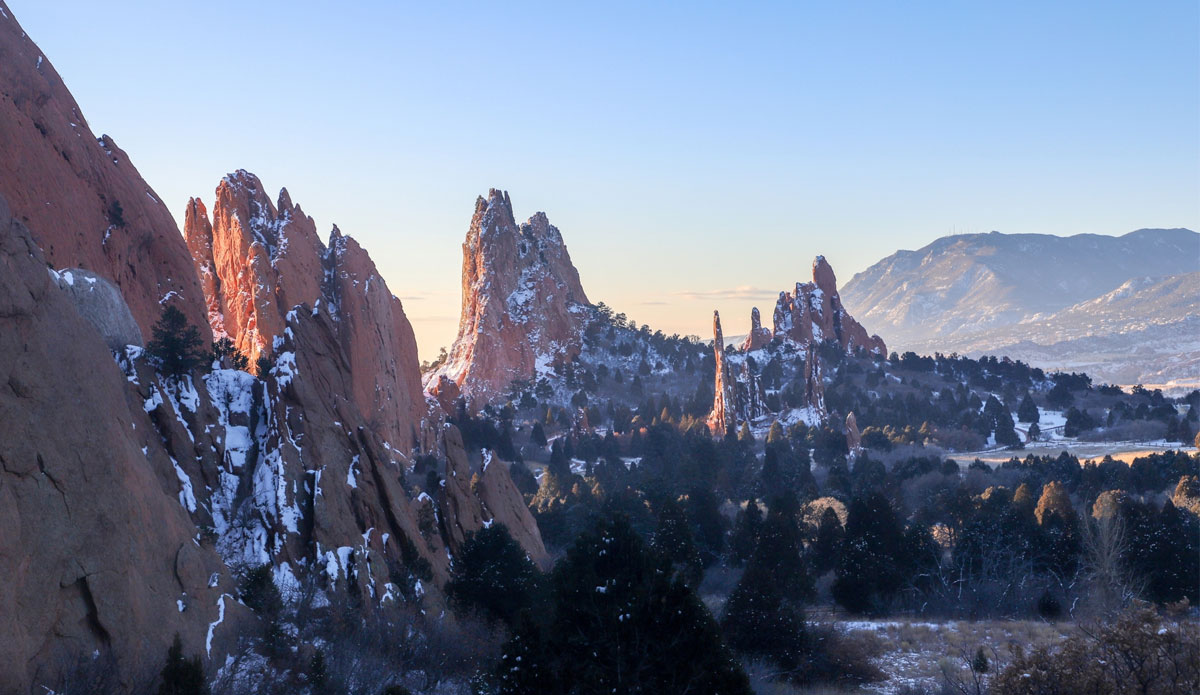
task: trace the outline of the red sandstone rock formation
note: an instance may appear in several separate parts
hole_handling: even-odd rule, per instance
[[[886,356],[886,347],[880,336],[872,335],[847,313],[841,303],[833,270],[822,256],[817,256],[813,264],[813,281],[809,283],[797,283],[794,294],[781,291],[774,313],[774,336],[787,338],[801,345],[833,339],[848,352],[853,353],[860,347],[871,353],[882,356]]]
[[[846,417],[845,423],[847,443],[848,449],[852,454],[861,451],[862,447],[861,440],[861,433],[857,425],[856,418],[852,411]]]
[[[436,395],[444,388],[442,375],[454,383],[474,410],[507,393],[513,381],[532,380],[541,372],[579,353],[588,300],[559,231],[539,212],[519,226],[515,222],[508,193],[492,189],[486,199],[479,197],[463,249],[462,305],[459,332],[445,365],[426,377],[426,387]]]
[[[143,334],[148,337],[166,302],[174,302],[207,338],[208,328],[204,319],[203,298],[178,228],[165,205],[134,168],[128,157],[107,134],[97,139],[52,64],[23,31],[5,4],[0,0],[0,155],[0,193],[7,197],[12,214],[29,228],[49,263],[57,268],[84,268],[110,280],[121,289]]]
[[[209,322],[215,335],[228,335],[239,350],[253,362],[261,355],[270,355],[283,332],[289,312],[301,304],[310,310],[327,309],[335,325],[335,341],[349,358],[351,388],[341,396],[353,398],[363,414],[368,415],[373,429],[396,449],[408,452],[418,435],[426,408],[422,393],[414,334],[399,299],[391,294],[365,249],[334,227],[327,247],[321,242],[312,219],[282,189],[274,205],[257,177],[243,169],[225,177],[217,187],[212,223],[201,200],[190,199],[185,216],[185,238],[203,288]]]
[[[115,664],[119,688],[143,691],[159,668],[174,633],[180,633],[188,653],[204,653],[209,624],[218,620],[220,596],[225,596],[226,628],[236,625],[238,606],[228,595],[236,589],[214,550],[192,542],[197,532],[186,509],[175,499],[179,484],[140,400],[128,401],[128,386],[96,326],[79,314],[68,292],[57,287],[33,238],[0,198],[0,385],[0,454],[0,664],[0,692],[30,692],[39,685],[56,686],[59,670],[95,653]],[[214,656],[227,631],[217,630]]]
[[[723,433],[728,426],[757,419],[769,413],[757,374],[751,368],[745,353],[771,347],[775,339],[804,350],[804,398],[801,406],[803,419],[825,419],[824,387],[817,347],[823,342],[834,341],[849,354],[862,349],[878,356],[886,355],[886,348],[879,336],[868,336],[866,330],[845,311],[838,294],[835,273],[821,255],[813,262],[813,282],[796,284],[794,293],[781,292],[774,313],[774,327],[772,332],[762,327],[758,308],[753,308],[751,316],[751,331],[742,345],[742,355],[726,355],[722,349],[719,317],[714,320],[714,331],[717,342],[716,388],[712,413],[709,418],[709,427],[715,433]]]
[[[754,306],[751,313],[751,329],[747,337],[742,346],[742,351],[752,351],[764,347],[769,343],[773,336],[771,331],[761,325],[761,319],[759,309]]]
[[[713,325],[714,337],[714,355],[716,362],[714,386],[714,405],[707,421],[710,430],[714,435],[723,436],[731,426],[737,427],[738,422],[735,410],[735,386],[730,368],[726,359],[724,342],[719,313],[714,311]]]

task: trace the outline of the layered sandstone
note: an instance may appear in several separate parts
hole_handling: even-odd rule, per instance
[[[208,337],[203,298],[185,246],[170,212],[109,135],[96,137],[54,67],[21,28],[6,5],[0,0],[0,115],[0,193],[7,198],[13,216],[25,224],[53,268],[83,268],[111,281],[123,292],[144,336],[148,336],[165,303],[173,303]]]
[[[426,410],[420,380],[415,337],[400,300],[392,295],[366,251],[353,239],[334,227],[327,246],[318,236],[314,221],[295,205],[284,188],[273,203],[258,177],[241,169],[225,177],[217,187],[211,222],[202,200],[190,199],[185,214],[185,239],[204,293],[206,315],[215,335],[226,335],[253,364],[261,356],[271,356],[286,326],[288,313],[298,306],[328,309],[335,330],[333,339],[348,357],[350,388],[342,395],[352,398],[378,434],[393,447],[408,452],[420,438],[421,422]]]
[[[179,633],[189,653],[218,653],[228,631],[218,628],[210,639],[209,624],[218,621],[222,599],[228,604],[227,627],[236,623],[234,602],[226,597],[235,587],[216,552],[193,541],[197,532],[186,508],[177,501],[178,480],[140,400],[129,401],[128,383],[114,361],[97,326],[80,314],[68,289],[61,289],[33,238],[0,197],[0,385],[0,454],[0,635],[0,692],[23,692],[55,686],[61,671],[85,657],[112,664],[116,688],[147,691],[174,634]],[[105,303],[121,302],[119,296],[106,295]],[[88,284],[82,274],[73,280]]]
[[[847,313],[841,302],[834,272],[823,256],[817,256],[813,264],[813,281],[806,283],[797,283],[793,292],[781,292],[774,311],[772,331],[762,326],[759,310],[753,307],[751,314],[751,329],[740,350],[728,355],[724,349],[719,317],[714,315],[714,344],[716,367],[714,402],[708,423],[713,433],[723,433],[727,428],[743,422],[753,422],[769,414],[814,423],[828,418],[824,400],[824,382],[818,348],[822,344],[833,343],[849,354],[864,352],[880,357],[886,356],[886,345],[877,335],[868,335],[866,329]],[[779,349],[791,354],[803,352],[802,365],[799,372],[789,375],[802,389],[802,395],[779,412],[771,413],[758,371],[767,362],[774,360]],[[795,365],[795,360],[780,360]]]
[[[463,248],[462,303],[459,330],[446,364],[426,377],[426,388],[436,395],[444,388],[443,375],[452,381],[474,410],[506,394],[514,382],[531,381],[557,363],[568,361],[579,352],[589,302],[559,231],[540,211],[520,225],[516,224],[508,194],[493,188],[487,198],[479,197]]]
[[[842,304],[837,288],[836,277],[833,270],[823,256],[817,256],[813,263],[813,281],[808,283],[796,283],[794,293],[781,292],[773,316],[774,326],[772,335],[788,339],[801,345],[807,345],[813,342],[834,341],[850,354],[860,349],[879,356],[886,356],[886,347],[883,340],[877,335],[869,335],[864,327],[849,315]]]

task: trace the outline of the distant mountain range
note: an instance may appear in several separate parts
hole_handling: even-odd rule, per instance
[[[1117,237],[1088,234],[1065,237],[1046,235],[993,233],[944,237],[916,251],[898,251],[853,277],[841,292],[845,305],[871,329],[880,333],[894,350],[924,353],[1003,354],[1044,367],[1087,371],[1095,380],[1123,384],[1143,383],[1174,391],[1200,387],[1200,234],[1186,229],[1142,229]]]

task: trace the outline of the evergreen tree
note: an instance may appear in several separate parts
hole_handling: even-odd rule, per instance
[[[531,442],[540,447],[545,447],[547,443],[547,438],[541,422],[535,422],[532,427],[531,432]]]
[[[763,520],[762,513],[755,500],[751,499],[743,509],[739,510],[730,540],[730,554],[734,563],[741,564],[749,560],[757,545],[758,537]]]
[[[180,376],[190,372],[207,357],[198,329],[188,323],[184,314],[174,306],[168,306],[152,330],[152,338],[146,349],[148,354],[158,360],[163,371],[171,376]]]
[[[673,567],[675,572],[690,586],[697,586],[702,575],[702,562],[693,539],[684,511],[674,499],[666,498],[658,506],[658,526],[653,536],[652,547],[664,556]]]
[[[786,600],[773,574],[765,564],[752,562],[731,594],[722,619],[723,632],[730,646],[738,652],[750,657],[766,659],[794,680],[805,659],[806,630],[802,612],[794,603]]]
[[[761,565],[764,570],[770,573],[786,600],[799,603],[810,599],[815,592],[813,579],[809,571],[807,560],[803,555],[803,543],[796,515],[798,506],[793,496],[784,494],[773,501],[759,534],[759,540],[750,561],[751,565]]]
[[[450,580],[447,585],[447,596],[460,607],[476,611],[489,620],[501,622],[511,627],[515,625],[520,612],[531,607],[537,595],[540,582],[539,573],[518,543],[513,539],[503,524],[493,524],[470,535],[453,561]]]
[[[873,492],[864,497],[857,497],[851,501],[833,591],[834,599],[849,611],[857,613],[880,611],[900,588],[903,581],[901,553],[903,546],[903,530],[894,510],[886,498],[878,492]]]
[[[161,673],[161,682],[157,691],[158,695],[208,695],[209,692],[199,655],[187,660],[183,655],[183,649],[180,637],[177,633],[172,644],[168,651],[167,661]]]
[[[1018,408],[1017,415],[1020,422],[1035,424],[1039,423],[1040,419],[1040,415],[1037,407],[1031,396],[1027,393],[1024,397]]]
[[[722,643],[716,622],[682,579],[674,575],[658,555],[649,551],[624,516],[605,516],[598,519],[595,527],[581,534],[556,567],[552,577],[552,594],[542,621],[523,620],[504,649],[497,672],[501,694],[592,695],[615,693],[674,693],[691,692],[730,695],[749,695],[751,691],[745,674]]]
[[[843,527],[834,508],[830,506],[825,508],[820,520],[813,548],[813,565],[818,574],[822,574],[836,567],[836,561],[844,535]]]

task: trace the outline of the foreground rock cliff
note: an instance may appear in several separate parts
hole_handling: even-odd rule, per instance
[[[56,268],[81,267],[108,279],[122,290],[143,333],[147,335],[165,303],[173,303],[207,334],[202,295],[187,251],[172,216],[152,188],[143,180],[127,156],[107,134],[97,138],[54,67],[22,29],[7,6],[0,0],[0,165],[0,193],[6,197],[13,215],[29,229],[48,262]]]
[[[157,437],[150,416],[132,396],[99,331],[77,312],[69,293],[61,290],[32,236],[0,197],[0,392],[0,576],[5,577],[0,592],[0,692],[28,692],[35,683],[54,683],[58,673],[91,656],[113,661],[123,686],[139,685],[158,668],[173,635],[178,632],[192,651],[204,650],[209,626],[219,618],[221,597],[233,590],[228,574],[214,549],[195,542],[196,528],[186,508],[176,500],[180,483],[160,447],[149,448]]]
[[[426,377],[426,387],[444,402],[446,391],[464,396],[473,410],[507,393],[514,382],[530,382],[556,364],[565,363],[579,353],[590,304],[559,231],[541,211],[519,226],[515,221],[508,193],[492,188],[487,198],[479,197],[463,248],[462,305],[458,334],[446,363]]]
[[[243,636],[260,632],[259,617],[244,605],[246,577],[265,572],[285,601],[328,605],[336,596],[352,596],[364,612],[401,601],[440,615],[450,560],[471,532],[496,522],[505,525],[534,561],[547,564],[539,531],[502,461],[472,462],[456,429],[431,412],[420,386],[413,329],[364,249],[334,228],[326,243],[285,191],[272,203],[251,173],[233,173],[218,186],[211,219],[198,199],[188,203],[186,244],[161,203],[110,139],[94,140],[67,89],[0,2],[0,289],[0,577],[0,692],[47,692],[84,672],[104,676],[99,692],[153,692],[169,644],[178,633],[186,654],[199,654],[211,678]],[[203,355],[194,367],[172,375],[145,349],[166,306],[180,309],[207,352],[210,336],[229,337],[251,361],[248,371]],[[420,451],[426,468],[451,482],[421,492],[412,459]]]

